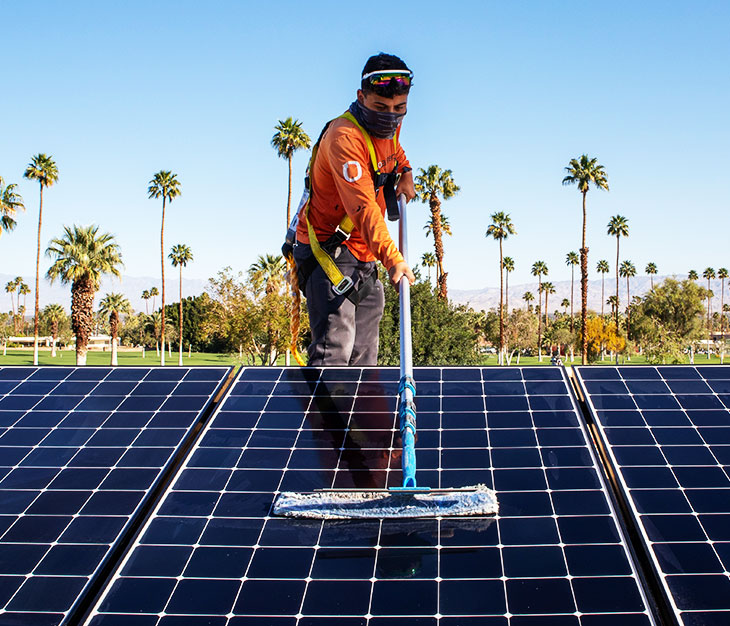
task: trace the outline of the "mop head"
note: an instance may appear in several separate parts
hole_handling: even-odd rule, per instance
[[[375,491],[341,490],[325,490],[309,493],[282,492],[275,501],[273,511],[275,515],[303,518],[323,519],[386,518],[422,518],[487,515],[498,513],[498,504],[495,491],[482,484],[471,487],[452,489],[436,489],[428,491],[401,491],[379,490]]]

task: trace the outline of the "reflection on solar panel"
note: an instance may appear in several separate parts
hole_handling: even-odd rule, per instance
[[[619,482],[627,496],[650,556],[667,590],[677,616],[685,626],[730,624],[730,446],[730,367],[686,367],[666,367],[578,368],[579,373],[612,461],[618,469]]]
[[[165,369],[51,368],[0,368],[0,624],[57,625],[69,616],[75,601],[88,590],[121,535],[125,533],[178,448],[191,431],[229,368],[169,368]]]
[[[89,618],[92,626],[253,625],[371,625],[601,626],[653,624],[561,369],[543,367],[499,369],[417,368],[419,433],[418,440],[419,483],[444,487],[485,482],[499,490],[500,514],[495,518],[462,518],[425,520],[311,521],[269,517],[272,501],[279,490],[305,491],[321,487],[381,487],[400,484],[398,433],[394,430],[398,371],[394,369],[244,369]]]

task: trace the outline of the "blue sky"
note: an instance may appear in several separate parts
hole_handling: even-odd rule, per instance
[[[615,259],[615,241],[604,233],[613,214],[628,216],[631,232],[621,249],[640,271],[653,260],[663,275],[730,265],[728,251],[730,144],[728,75],[730,6],[727,2],[560,5],[546,2],[412,2],[347,5],[340,2],[3,2],[0,177],[18,184],[27,208],[14,232],[0,237],[0,274],[33,274],[38,203],[38,187],[20,178],[32,154],[45,151],[57,160],[60,182],[45,193],[43,242],[60,233],[63,224],[96,224],[118,236],[129,276],[158,275],[160,205],[146,197],[147,181],[161,168],[177,172],[184,194],[173,202],[167,218],[166,246],[186,242],[196,256],[186,275],[205,279],[227,265],[244,271],[260,254],[278,251],[284,234],[287,167],[269,145],[276,121],[291,115],[301,120],[311,137],[351,103],[367,56],[382,50],[402,56],[416,73],[401,140],[415,169],[435,163],[452,170],[462,192],[443,206],[455,234],[445,242],[450,288],[467,289],[498,285],[497,244],[484,238],[492,211],[508,211],[519,233],[504,244],[517,263],[510,283],[530,282],[529,267],[537,259],[547,262],[553,282],[570,278],[564,255],[580,246],[580,193],[560,184],[567,161],[585,152],[605,165],[612,191],[588,193],[590,272],[599,258]],[[412,263],[432,245],[422,232],[428,208],[420,203],[410,210]],[[298,197],[307,156],[302,152],[294,158],[294,202]]]

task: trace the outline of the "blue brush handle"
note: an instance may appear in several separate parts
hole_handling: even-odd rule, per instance
[[[415,436],[409,427],[402,435],[403,443],[402,463],[403,487],[415,488],[417,486],[416,477]]]

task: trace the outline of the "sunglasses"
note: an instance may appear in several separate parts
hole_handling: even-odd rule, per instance
[[[399,85],[410,86],[413,78],[413,73],[409,71],[399,70],[382,70],[368,73],[362,76],[363,81],[367,80],[371,85],[378,86],[384,86],[390,84],[394,79]]]

